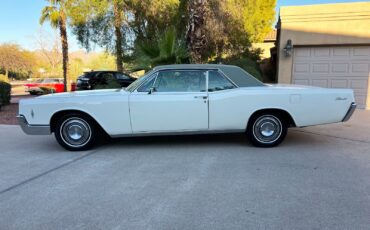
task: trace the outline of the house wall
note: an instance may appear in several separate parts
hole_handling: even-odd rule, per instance
[[[278,83],[292,83],[292,71],[293,55],[289,57],[285,57],[283,50],[288,39],[292,40],[293,46],[323,46],[370,45],[370,2],[359,2],[355,3],[325,4],[316,5],[280,7],[278,50]],[[370,93],[367,100],[370,102]]]
[[[256,49],[257,48],[261,49],[262,50],[261,59],[267,59],[271,57],[270,49],[274,47],[275,46],[275,42],[273,41],[271,42],[255,43],[252,44],[252,48]]]
[[[370,2],[368,3],[354,3],[332,4],[328,4],[305,6],[297,6],[281,7],[280,12],[280,24],[279,51],[279,60],[278,81],[282,83],[292,83],[292,57],[285,57],[283,50],[288,39],[291,39],[294,46],[327,45],[339,45],[370,44]]]

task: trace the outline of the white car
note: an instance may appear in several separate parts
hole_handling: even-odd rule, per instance
[[[355,109],[354,95],[352,89],[332,89],[313,87],[286,85],[268,85],[262,83],[240,68],[235,66],[221,65],[170,65],[157,67],[124,89],[99,90],[54,94],[42,96],[33,99],[21,100],[19,106],[19,122],[24,132],[28,134],[49,134],[54,133],[57,141],[65,148],[69,150],[85,150],[91,147],[97,141],[98,135],[104,133],[112,137],[122,137],[156,135],[224,133],[246,133],[253,145],[264,147],[271,147],[280,144],[286,136],[288,127],[300,127],[347,121]]]

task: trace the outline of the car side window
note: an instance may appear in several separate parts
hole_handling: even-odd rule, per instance
[[[156,77],[153,77],[152,79],[146,82],[141,86],[139,87],[137,91],[140,92],[149,92],[150,90],[150,88],[152,88],[154,83],[156,79]]]
[[[104,74],[100,74],[102,75],[100,76],[103,83],[107,83],[109,81],[115,80],[115,78],[113,74],[114,73],[102,73]]]
[[[117,73],[115,74],[117,79],[120,80],[128,80],[129,78],[129,77],[121,73]]]
[[[227,79],[220,73],[217,71],[209,71],[208,84],[208,91],[210,92],[232,89],[236,87]]]
[[[118,80],[115,77],[114,73],[110,72],[103,72],[101,73],[96,74],[91,78],[90,79],[90,83],[92,87],[92,89],[117,89],[121,87]]]
[[[155,91],[160,92],[205,92],[206,80],[206,71],[194,70],[167,70],[165,71],[160,71],[154,84]]]

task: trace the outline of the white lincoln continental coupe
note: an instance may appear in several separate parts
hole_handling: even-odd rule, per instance
[[[54,133],[57,141],[65,148],[69,150],[85,150],[93,146],[100,134],[104,133],[112,137],[185,134],[228,133],[240,132],[246,134],[253,145],[263,147],[271,147],[280,144],[286,136],[288,127],[300,127],[347,121],[354,111],[356,106],[354,99],[353,91],[349,89],[332,89],[287,85],[268,85],[262,83],[240,68],[235,66],[221,65],[170,65],[157,67],[124,89],[99,90],[54,94],[47,95],[20,101],[18,118],[23,131],[28,134],[43,135]]]

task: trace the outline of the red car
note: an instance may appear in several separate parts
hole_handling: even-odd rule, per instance
[[[54,92],[52,93],[57,93],[64,92],[64,83],[63,79],[57,78],[47,78],[45,79],[39,80],[33,83],[31,83],[25,84],[26,90],[26,92],[28,92],[32,95],[40,95],[49,93]],[[72,84],[72,91],[74,91],[74,88]]]

